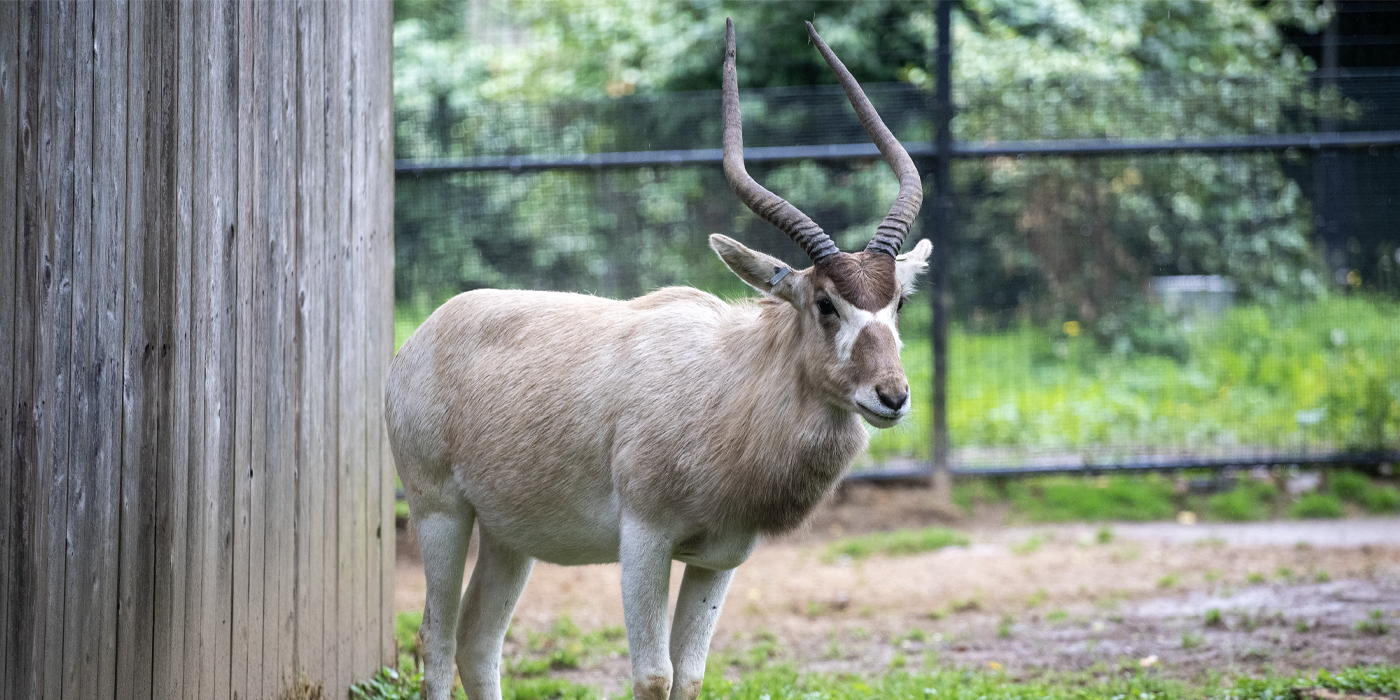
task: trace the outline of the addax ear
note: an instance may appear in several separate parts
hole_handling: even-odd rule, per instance
[[[911,251],[896,258],[896,273],[902,287],[907,295],[912,290],[917,277],[927,269],[927,259],[931,252],[932,246],[928,239],[921,240]]]
[[[748,248],[737,241],[721,234],[712,234],[709,238],[710,245],[724,263],[742,280],[759,291],[772,294],[791,303],[798,303],[801,276],[787,265],[775,257]]]

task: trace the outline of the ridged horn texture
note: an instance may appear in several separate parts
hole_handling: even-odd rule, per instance
[[[816,265],[840,253],[834,242],[814,221],[788,202],[760,185],[747,173],[743,159],[742,123],[738,96],[735,33],[732,20],[726,19],[726,50],[723,68],[723,169],[731,188],[742,202],[757,215],[785,233],[804,249]]]
[[[898,255],[911,225],[920,210],[923,198],[922,182],[912,159],[884,123],[852,75],[817,33],[810,21],[805,23],[810,37],[838,79],[867,133],[900,181],[899,192],[892,207],[865,248],[867,252],[885,253],[893,257]]]

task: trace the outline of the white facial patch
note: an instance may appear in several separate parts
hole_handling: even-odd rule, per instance
[[[835,338],[836,348],[840,361],[844,362],[849,360],[855,343],[861,332],[869,323],[880,323],[886,325],[894,336],[896,347],[902,349],[902,342],[897,331],[896,314],[898,298],[887,307],[876,312],[871,312],[857,307],[833,294],[830,298],[837,309],[841,324]]]

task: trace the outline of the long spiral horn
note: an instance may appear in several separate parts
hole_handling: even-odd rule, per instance
[[[741,201],[756,214],[785,233],[804,249],[815,265],[841,253],[829,236],[807,216],[788,202],[757,183],[746,171],[743,159],[742,124],[738,97],[735,34],[732,20],[726,19],[726,50],[723,68],[723,169],[731,188]]]
[[[810,22],[806,22],[810,37],[838,79],[868,135],[900,181],[899,192],[892,207],[865,248],[866,252],[879,252],[894,256],[898,255],[914,218],[920,210],[923,198],[922,182],[911,158],[886,126],[850,72],[820,37]]]

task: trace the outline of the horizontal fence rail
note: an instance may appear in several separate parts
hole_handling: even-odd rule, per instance
[[[1205,139],[1142,140],[1102,139],[1070,139],[1015,141],[970,141],[953,143],[949,156],[957,159],[1026,156],[1118,156],[1142,154],[1263,152],[1296,150],[1305,151],[1382,148],[1400,148],[1400,131],[1371,131],[1263,135]],[[721,149],[687,149],[604,153],[495,156],[452,159],[409,159],[395,161],[396,175],[428,175],[461,172],[625,169],[629,168],[692,165],[719,165],[722,161]],[[751,163],[775,163],[805,160],[822,161],[843,161],[880,158],[879,151],[871,142],[827,145],[745,148],[745,161]],[[939,152],[934,142],[910,142],[903,145],[914,158],[936,158]]]

